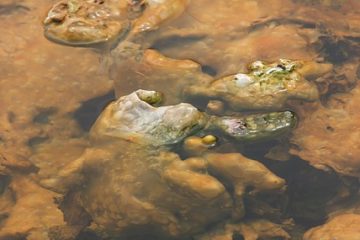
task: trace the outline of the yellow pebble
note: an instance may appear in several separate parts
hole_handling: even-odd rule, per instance
[[[202,141],[203,143],[209,145],[215,144],[217,140],[218,139],[214,136],[212,135],[208,135],[204,137],[203,136]]]

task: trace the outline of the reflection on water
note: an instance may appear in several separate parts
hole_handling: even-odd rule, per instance
[[[190,1],[185,11],[171,12],[170,18],[152,31],[141,33],[140,23],[157,12],[156,8],[141,15],[148,6],[136,6],[142,1],[132,1],[131,26],[123,16],[111,20],[114,28],[106,28],[106,35],[115,31],[122,35],[103,49],[71,47],[55,44],[44,37],[42,22],[55,0],[3,0],[0,4],[0,191],[0,239],[198,239],[204,240],[303,239],[307,240],[332,239],[360,240],[359,223],[360,131],[358,107],[360,92],[357,81],[360,77],[359,55],[360,51],[360,3],[355,0],[274,0]],[[259,81],[269,89],[280,84],[263,79],[276,79],[281,83],[300,72],[307,80],[304,86],[295,81],[282,88],[284,98],[275,105],[276,94],[267,99],[258,97],[258,91],[236,90],[239,85],[246,87],[251,81],[248,64],[255,61],[275,62],[281,59],[305,60],[294,71],[281,64],[271,67],[282,75],[262,73]],[[246,129],[273,128],[279,122],[266,115],[263,121],[243,115],[264,110],[268,111],[289,110],[296,113],[299,122],[291,134],[276,135],[270,140],[246,142],[240,137]],[[156,90],[163,93],[162,105],[174,105],[167,108],[157,108],[159,95],[144,92],[129,96],[115,104],[108,104],[116,98],[130,94],[138,89]],[[111,14],[122,12],[128,1],[112,0]],[[199,108],[199,113],[190,105],[176,105],[185,101]],[[128,33],[128,40],[114,47]],[[102,32],[94,27],[93,37]],[[252,77],[261,70],[254,67]],[[313,88],[319,92],[306,95]],[[187,2],[170,0],[166,4],[177,2]],[[101,117],[90,131],[101,112]],[[234,75],[238,85],[233,84]],[[209,119],[203,112],[213,116]]]

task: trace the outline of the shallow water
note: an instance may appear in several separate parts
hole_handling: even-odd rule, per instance
[[[287,190],[282,194],[271,196],[264,193],[256,198],[249,194],[244,200],[247,211],[243,221],[250,224],[252,220],[265,219],[282,226],[290,235],[292,239],[301,239],[304,232],[310,228],[324,224],[330,217],[346,212],[359,216],[360,202],[358,194],[360,171],[360,132],[358,103],[360,94],[357,82],[360,77],[359,57],[360,49],[360,4],[357,0],[308,1],[271,0],[267,1],[245,0],[225,1],[193,1],[182,16],[147,34],[137,42],[144,47],[156,49],[166,56],[176,59],[189,59],[199,63],[206,78],[217,78],[245,70],[248,63],[255,60],[274,61],[280,58],[308,60],[334,64],[331,73],[314,80],[321,94],[320,101],[313,103],[290,101],[286,107],[299,115],[299,124],[292,134],[273,141],[250,144],[238,144],[226,139],[221,141],[215,152],[240,152],[249,158],[259,160],[274,173],[286,180]],[[1,176],[0,221],[0,239],[107,239],[95,234],[91,228],[86,228],[91,222],[91,216],[81,207],[76,199],[79,186],[74,186],[67,195],[56,193],[39,185],[39,180],[53,177],[65,166],[81,156],[86,148],[92,147],[88,139],[88,133],[93,123],[107,104],[116,98],[130,93],[140,88],[170,92],[165,98],[165,104],[179,103],[178,93],[184,82],[167,82],[167,75],[181,76],[182,72],[173,73],[171,68],[156,72],[151,67],[134,65],[133,61],[118,58],[117,48],[111,54],[104,50],[63,46],[51,42],[44,37],[42,22],[49,8],[57,0],[3,0],[0,4],[0,169]],[[223,231],[221,224],[229,221],[232,217],[224,217],[223,221],[212,223],[200,233],[205,236],[185,236],[196,239],[245,239],[237,230],[230,237],[216,238],[210,234],[214,230]],[[360,232],[355,229],[344,229],[346,235],[340,231],[333,233],[341,239],[360,239]],[[137,239],[150,239],[151,226],[137,231]],[[202,110],[206,110],[203,102],[191,102]],[[135,239],[126,232],[120,239]],[[309,236],[303,239],[315,240],[317,235]],[[247,239],[287,239],[265,237]],[[268,152],[277,146],[277,151]]]

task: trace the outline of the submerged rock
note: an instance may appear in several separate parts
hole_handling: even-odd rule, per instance
[[[358,104],[360,100],[360,88],[357,87],[349,93],[336,94],[332,96],[326,106],[319,105],[313,106],[313,110],[308,110],[305,118],[301,120],[298,127],[295,131],[291,141],[294,145],[291,149],[291,153],[299,156],[315,167],[322,169],[326,169],[330,168],[341,174],[351,176],[360,177],[360,163],[359,159],[360,151],[360,140],[359,135],[360,133]]]
[[[48,39],[58,43],[72,46],[93,47],[97,45],[105,44],[116,45],[118,42],[126,37],[130,38],[140,33],[157,29],[160,24],[171,19],[175,18],[183,12],[188,4],[188,0],[172,0],[156,1],[152,0],[144,1],[94,0],[62,0],[54,5],[49,11],[47,16],[44,21],[45,35]]]
[[[61,169],[56,176],[42,180],[42,185],[65,194],[71,189],[76,189],[80,194],[80,203],[93,219],[90,229],[103,236],[122,236],[131,232],[135,234],[138,228],[151,227],[153,231],[165,236],[186,236],[204,231],[205,227],[231,217],[241,219],[245,212],[243,197],[247,194],[255,195],[259,192],[277,192],[282,190],[285,184],[284,180],[274,174],[259,162],[247,158],[238,153],[207,153],[182,160],[176,153],[171,152],[174,144],[204,128],[208,117],[189,104],[155,107],[151,105],[157,103],[160,95],[153,91],[139,90],[131,94],[120,98],[108,106],[97,120],[90,132],[91,145],[82,156]],[[211,140],[208,135],[204,140],[207,144]],[[227,191],[229,184],[235,192]]]
[[[303,239],[306,240],[319,240],[317,239],[330,240],[337,239],[356,240],[360,238],[360,230],[359,226],[360,222],[360,214],[353,214],[350,213],[346,214],[338,215],[323,225],[313,228],[306,232]]]
[[[185,89],[186,95],[195,96],[200,96],[224,100],[233,110],[260,109],[279,109],[283,108],[289,99],[295,99],[309,101],[314,101],[319,98],[319,94],[315,84],[306,80],[306,76],[319,76],[331,70],[331,66],[326,64],[308,63],[299,61],[295,61],[280,59],[279,61],[269,64],[258,61],[249,64],[249,73],[239,73],[221,78],[205,85],[192,85]]]
[[[55,198],[60,196],[60,195],[40,187],[34,182],[27,178],[19,176],[13,179],[12,180],[9,187],[12,192],[12,197],[13,205],[9,208],[5,218],[2,223],[2,227],[0,231],[0,239],[16,239],[20,237],[28,239],[32,239],[47,240],[52,239],[48,236],[53,228],[64,227],[66,223],[63,218],[63,214],[54,202]]]

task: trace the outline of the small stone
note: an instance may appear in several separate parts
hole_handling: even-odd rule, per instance
[[[211,135],[208,135],[202,138],[202,142],[207,145],[214,145],[216,143],[217,139],[215,136]]]
[[[196,136],[193,136],[186,138],[184,142],[184,149],[188,154],[199,155],[200,155],[208,149],[203,143],[202,140],[202,138]]]

